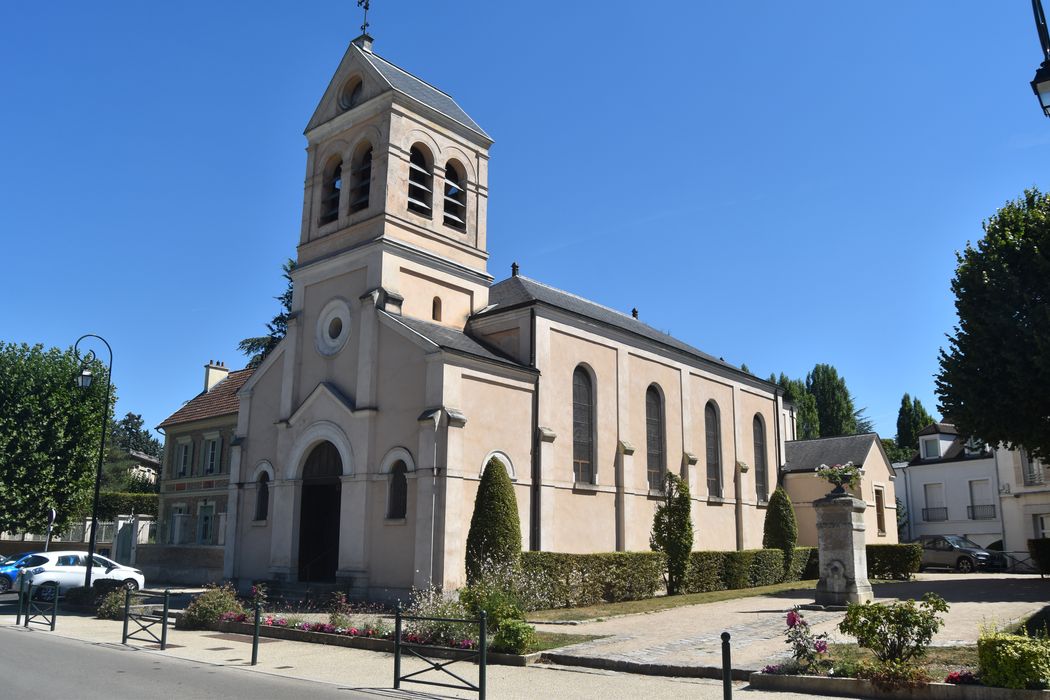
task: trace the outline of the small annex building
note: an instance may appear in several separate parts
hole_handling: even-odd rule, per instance
[[[793,504],[798,525],[798,546],[817,546],[816,513],[812,505],[814,501],[826,495],[832,487],[815,473],[823,465],[833,466],[851,462],[862,470],[861,482],[850,492],[868,505],[865,514],[866,544],[898,544],[895,479],[893,468],[877,434],[868,433],[858,435],[791,441],[786,442],[786,461],[782,469],[782,484]]]
[[[487,268],[488,160],[492,139],[450,96],[376,54],[370,36],[352,41],[308,124],[304,202],[287,335],[237,390],[237,414],[219,443],[230,451],[218,474],[179,476],[162,491],[162,520],[185,516],[175,508],[206,482],[223,492],[224,576],[244,588],[254,581],[338,585],[357,597],[389,600],[431,583],[455,589],[465,581],[465,543],[481,472],[494,455],[505,465],[513,482],[525,549],[582,553],[648,550],[652,521],[667,470],[685,477],[691,488],[696,549],[760,548],[767,501],[796,425],[779,387],[653,328],[640,319],[523,276],[516,267],[498,283]],[[180,474],[185,434],[171,425],[166,445],[166,474]],[[194,424],[190,440],[207,439],[205,426]]]

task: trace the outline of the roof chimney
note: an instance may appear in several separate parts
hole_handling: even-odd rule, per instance
[[[227,377],[229,373],[229,369],[225,366],[223,362],[217,362],[211,360],[205,365],[204,390],[209,391],[217,384]]]
[[[513,262],[511,266],[511,272],[513,277],[517,277],[519,273],[520,268],[517,262]]]
[[[372,49],[374,38],[367,33],[363,33],[351,42],[356,45],[364,51],[372,53],[373,49]]]

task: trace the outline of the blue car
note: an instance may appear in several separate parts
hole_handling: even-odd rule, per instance
[[[20,570],[19,564],[29,557],[34,552],[24,552],[10,557],[0,563],[0,593],[6,592],[12,588]]]

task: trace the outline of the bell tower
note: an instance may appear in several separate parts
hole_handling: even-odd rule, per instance
[[[394,300],[385,310],[461,328],[469,315],[486,305],[491,278],[487,272],[486,232],[488,152],[493,140],[465,112],[451,96],[373,53],[373,38],[362,33],[349,46],[305,130],[308,145],[301,234],[297,261],[301,271],[323,262],[336,274],[344,274],[347,265],[367,267],[367,286]]]

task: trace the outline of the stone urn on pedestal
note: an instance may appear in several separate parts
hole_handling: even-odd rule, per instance
[[[816,500],[812,504],[816,512],[820,577],[816,589],[816,605],[838,607],[853,603],[862,603],[874,599],[867,573],[864,514],[867,505],[846,490],[859,482],[860,470],[851,462],[844,465],[822,466],[817,474],[836,487],[824,497]]]

